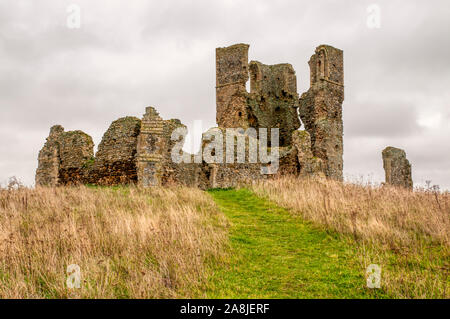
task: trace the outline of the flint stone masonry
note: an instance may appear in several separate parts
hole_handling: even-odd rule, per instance
[[[148,106],[142,120],[141,131],[138,139],[137,148],[137,166],[138,184],[143,187],[181,184],[187,186],[194,186],[204,188],[208,188],[205,174],[199,164],[195,163],[181,163],[177,164],[172,161],[172,149],[177,141],[171,139],[172,133],[176,128],[185,127],[178,119],[164,120],[161,118],[155,108]]]
[[[276,128],[280,128],[280,146],[290,146],[292,132],[300,127],[300,122],[297,115],[298,97],[295,71],[290,64],[266,65],[256,61],[248,62],[248,54],[249,44],[237,44],[229,47],[216,49],[216,82],[217,122],[219,127],[232,128],[246,128],[251,127]],[[246,90],[246,84],[250,75],[250,94]]]
[[[344,98],[343,77],[343,51],[325,45],[319,46],[309,61],[311,88],[298,99],[296,74],[291,64],[266,65],[257,61],[248,62],[249,44],[237,44],[224,48],[216,48],[216,118],[218,127],[208,130],[202,137],[200,154],[190,154],[180,151],[187,162],[176,162],[172,160],[172,150],[182,142],[170,138],[176,129],[187,129],[178,119],[164,120],[153,107],[147,107],[143,118],[127,117],[114,121],[105,133],[94,158],[92,138],[80,131],[67,132],[60,126],[53,126],[39,157],[39,163],[36,175],[36,184],[53,186],[82,183],[88,183],[100,185],[137,184],[143,187],[181,185],[205,189],[213,187],[232,187],[246,182],[286,175],[327,177],[342,180],[342,131],[342,103]],[[256,164],[249,156],[250,143],[255,143],[259,146],[259,128],[268,129],[268,154],[277,150],[279,154],[278,169],[269,174],[264,174],[273,163],[262,163],[259,150]],[[227,129],[240,128],[247,130],[248,134],[241,132],[235,136],[236,140],[243,137],[245,141],[245,159],[239,163],[236,145],[232,150],[232,162],[227,161]],[[209,161],[205,156],[218,157],[218,150],[210,149],[212,132],[222,132],[223,155],[222,163]],[[272,141],[270,131],[275,128],[279,129],[279,145]],[[299,131],[301,123],[298,112],[307,130]],[[250,78],[250,93],[246,89],[246,83]]]
[[[50,133],[43,148],[40,150],[38,158],[38,166],[35,179],[36,185],[49,186],[57,186],[59,183],[60,153],[60,137],[64,132],[64,128],[59,125],[55,125],[50,129]]]
[[[85,133],[79,130],[75,131],[64,132],[64,128],[60,125],[56,125],[51,128],[49,136],[45,145],[39,154],[39,161],[36,176],[36,184],[48,186],[71,185],[83,183],[87,182],[85,171],[85,166],[89,161],[93,159],[93,152],[94,144],[91,137]]]
[[[86,177],[85,171],[86,165],[94,158],[94,144],[92,138],[84,132],[78,130],[76,131],[71,131],[63,133],[60,138],[60,167],[59,171],[60,179],[59,183],[66,185],[73,185],[86,183]]]
[[[385,172],[385,178],[386,184],[402,187],[409,189],[413,189],[413,183],[411,173],[411,166],[408,160],[407,160],[405,151],[401,149],[393,147],[387,147],[382,151],[383,165]]]
[[[300,102],[299,113],[302,121],[311,137],[312,151],[314,156],[321,159],[324,165],[324,172],[327,177],[342,181],[343,179],[343,135],[342,104],[344,99],[343,72],[343,51],[326,45],[317,46],[315,53],[311,58],[309,62],[310,70],[310,89],[300,97]]]
[[[323,160],[313,156],[311,148],[311,139],[309,133],[306,131],[294,131],[292,138],[293,144],[296,149],[297,153],[297,157],[299,165],[299,175],[304,177],[308,176],[325,177]]]
[[[89,174],[90,180],[93,184],[108,185],[115,185],[135,183],[137,182],[136,156],[137,152],[137,142],[141,127],[141,120],[135,117],[125,117],[117,120],[112,123],[103,137],[97,151],[95,159],[90,166]]]

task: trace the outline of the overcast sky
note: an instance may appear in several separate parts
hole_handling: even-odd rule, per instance
[[[319,1],[265,1],[237,0],[217,1],[71,0],[0,0],[0,182],[4,185],[9,176],[16,176],[28,185],[33,185],[38,153],[53,124],[60,124],[67,130],[82,130],[91,135],[97,146],[112,120],[128,115],[141,117],[147,106],[155,106],[164,119],[178,118],[190,128],[195,120],[203,120],[204,130],[215,125],[215,48],[238,43],[250,43],[249,59],[269,64],[291,63],[296,69],[299,95],[309,88],[309,70],[307,62],[319,44],[328,44],[344,50],[345,83],[344,120],[344,174],[347,179],[362,179],[378,182],[384,179],[381,152],[385,146],[404,148],[412,165],[413,179],[416,185],[428,180],[450,190],[450,0],[378,1]],[[67,28],[67,6],[77,4],[81,9],[81,28],[73,29]],[[375,2],[381,10],[381,28],[369,28],[367,7]]]

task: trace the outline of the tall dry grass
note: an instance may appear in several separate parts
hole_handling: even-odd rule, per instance
[[[260,181],[250,186],[258,195],[266,197],[281,206],[285,207],[318,225],[342,234],[346,234],[357,243],[356,249],[360,252],[363,266],[373,263],[383,264],[385,271],[384,282],[387,290],[399,297],[418,298],[448,297],[450,293],[449,277],[450,257],[450,194],[424,190],[410,191],[399,188],[383,186],[359,185],[320,179],[305,179],[293,177],[286,177],[278,179]]]
[[[191,297],[208,276],[208,259],[220,260],[226,240],[224,217],[219,213],[209,196],[199,190],[186,188],[152,189],[125,188],[113,189],[107,188],[95,189],[84,187],[68,188],[49,188],[6,190],[0,190],[0,298],[126,298]],[[66,284],[67,276],[66,270],[69,264],[79,265],[81,270],[81,288],[69,289]]]

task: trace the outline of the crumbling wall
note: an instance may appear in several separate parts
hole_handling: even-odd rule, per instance
[[[408,160],[407,160],[405,151],[401,149],[392,147],[387,147],[382,151],[383,165],[385,172],[385,178],[386,184],[402,187],[409,189],[413,189],[413,183],[411,173],[411,166]]]
[[[156,186],[181,185],[195,187],[199,187],[203,189],[209,188],[209,176],[207,173],[207,169],[203,170],[203,163],[194,163],[193,155],[187,154],[191,161],[188,163],[175,163],[172,159],[172,151],[175,145],[178,141],[172,139],[172,134],[175,129],[180,128],[186,128],[179,120],[175,119],[167,120],[163,120],[154,107],[147,107],[142,120],[141,131],[138,139],[137,154],[137,172],[139,185],[143,187]]]
[[[245,44],[236,44],[228,47],[216,49],[216,120],[219,127],[225,127],[236,128],[240,127],[245,128],[249,127],[252,115],[247,107],[247,93],[245,85],[249,78],[248,67],[248,51],[249,45]]]
[[[59,125],[55,125],[50,129],[50,133],[43,148],[40,150],[38,158],[38,167],[36,173],[35,181],[36,185],[41,186],[57,186],[59,183],[60,153],[60,137],[64,132],[64,128]]]
[[[249,44],[237,44],[224,48],[216,48],[216,117],[218,126],[226,128],[276,128],[280,128],[280,135],[279,146],[290,146],[292,132],[300,127],[300,122],[297,114],[298,102],[298,96],[295,71],[290,64],[265,65],[254,60],[248,65],[248,54]],[[246,84],[250,75],[251,93],[246,92]]]
[[[343,72],[343,51],[326,45],[322,45],[316,48],[315,54],[309,60],[311,85],[309,90],[301,96],[300,101],[299,113],[302,121],[311,137],[311,143],[313,155],[319,158],[323,161],[325,175],[336,180],[343,180],[343,135],[342,104],[344,99]]]
[[[141,131],[138,139],[137,152],[137,172],[139,185],[145,187],[180,184],[188,186],[198,186],[201,182],[199,180],[201,168],[199,164],[193,163],[175,163],[172,159],[171,153],[176,141],[171,138],[173,132],[176,128],[185,127],[178,119],[167,120],[163,120],[155,108],[148,106],[142,120]]]
[[[87,134],[79,130],[75,131],[71,131],[61,134],[60,139],[60,157],[59,180],[59,184],[64,185],[70,185],[83,184],[87,182],[86,169],[90,162],[92,162],[94,158],[94,144],[92,138]]]
[[[147,107],[143,118],[141,122],[141,130],[138,138],[137,151],[137,166],[138,184],[143,187],[156,186],[161,185],[162,157],[162,153],[164,149],[163,132],[164,134],[164,124],[162,119],[153,107]]]
[[[250,144],[249,139],[255,139],[253,137],[234,131],[235,137],[227,141],[227,128],[218,127],[210,129],[202,135],[201,149],[203,154],[202,171],[208,176],[208,188],[222,188],[235,187],[241,183],[259,179],[265,177],[261,173],[261,166],[258,162],[252,163],[249,159],[249,148]],[[240,142],[244,143],[242,151],[243,158],[239,158],[238,153],[238,138],[242,138]],[[233,143],[229,145],[232,152],[232,156],[227,158],[227,142]]]
[[[186,126],[181,123],[179,119],[163,120],[164,144],[162,158],[161,181],[161,185],[181,185],[193,187],[199,187],[203,189],[209,188],[208,176],[203,164],[203,162],[197,164],[194,160],[194,156],[183,151],[181,152],[190,158],[190,162],[186,163],[182,162],[177,164],[172,158],[172,151],[178,141],[172,138],[172,134],[175,129],[182,128],[187,130]]]
[[[60,125],[56,125],[51,128],[49,136],[43,148],[39,153],[38,166],[36,174],[36,185],[41,186],[73,185],[87,182],[86,165],[93,160],[93,150],[94,144],[91,137],[85,133],[79,130],[75,131],[64,132],[64,128]]]
[[[310,134],[306,131],[294,131],[292,139],[293,145],[297,151],[297,159],[300,167],[299,170],[299,176],[305,177],[308,176],[314,176],[325,177],[323,164],[323,160],[314,156],[312,152]]]
[[[252,99],[248,102],[252,114],[256,121],[251,127],[274,128],[279,128],[280,132],[279,137],[279,146],[285,146],[290,145],[292,133],[300,127],[300,123],[297,111],[299,103],[299,99],[297,91],[297,84],[295,72],[291,64],[266,65],[256,61],[252,61],[249,66],[250,70],[250,91]]]
[[[202,166],[202,172],[208,176],[209,182],[208,188],[222,188],[235,187],[241,184],[285,175],[298,175],[300,168],[297,158],[297,152],[296,148],[291,146],[285,147],[277,147],[278,151],[278,165],[273,161],[266,162],[261,159],[260,141],[251,134],[234,131],[229,135],[234,137],[229,139],[226,137],[230,128],[223,128],[217,127],[209,130],[202,135],[202,147],[204,158]],[[219,147],[220,143],[209,144],[215,141],[215,136],[214,132],[220,132],[222,139],[222,154],[219,154],[215,148],[211,148],[211,144]],[[268,159],[274,150],[274,147],[266,147]],[[231,151],[232,157],[227,154],[228,147]],[[207,160],[213,157],[215,157],[213,162]]]
[[[136,164],[137,144],[138,137],[141,129],[141,121],[135,117],[125,117],[117,120],[112,123],[104,135],[97,151],[95,159],[89,169],[89,179],[92,184],[107,185],[131,184],[137,182],[137,168]]]

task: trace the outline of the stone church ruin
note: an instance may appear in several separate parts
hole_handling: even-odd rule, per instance
[[[95,156],[93,138],[81,131],[65,131],[63,127],[58,125],[53,126],[45,144],[39,154],[35,185],[50,186],[85,184],[106,185],[137,184],[144,187],[171,185],[184,185],[202,188],[231,187],[243,182],[290,174],[301,176],[321,176],[343,181],[343,136],[342,105],[344,98],[343,51],[327,45],[318,46],[309,61],[310,73],[310,89],[299,97],[295,72],[291,64],[267,65],[257,61],[248,61],[249,44],[236,44],[228,47],[216,49],[216,121],[219,126],[203,133],[200,154],[189,154],[179,150],[183,161],[174,161],[172,153],[176,145],[183,142],[183,137],[177,139],[173,138],[180,129],[185,130],[185,126],[177,119],[163,120],[154,107],[147,107],[142,118],[124,117],[113,122],[104,135]],[[268,151],[278,153],[277,169],[273,172],[263,173],[268,166],[267,162],[253,161],[249,153],[242,158],[235,151],[234,141],[244,137],[246,152],[253,145],[258,144],[260,158],[263,153],[260,144],[261,138],[260,133],[263,128],[268,130]],[[208,143],[233,128],[239,128],[238,134],[230,140],[224,138],[219,142],[233,151],[230,163],[230,155],[210,148]],[[275,130],[279,133],[278,139],[273,140],[271,132]],[[205,161],[205,157],[215,157],[216,161]],[[245,87],[250,80],[250,93]],[[302,122],[305,129],[300,131]]]

